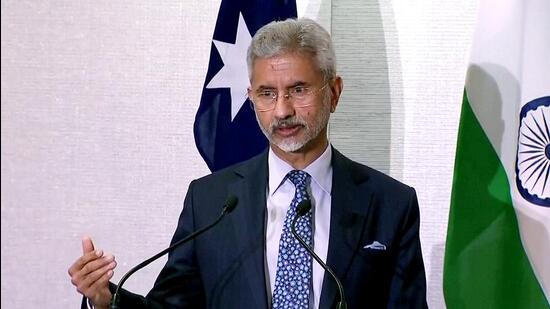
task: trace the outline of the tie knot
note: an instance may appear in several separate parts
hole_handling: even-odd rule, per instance
[[[301,186],[306,186],[306,182],[309,176],[309,174],[308,173],[301,170],[291,170],[287,175],[288,178],[296,187]]]

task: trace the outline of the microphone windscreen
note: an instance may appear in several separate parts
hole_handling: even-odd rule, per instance
[[[236,206],[238,202],[238,198],[237,197],[233,195],[229,195],[226,200],[225,205],[225,209],[226,213],[233,211]]]

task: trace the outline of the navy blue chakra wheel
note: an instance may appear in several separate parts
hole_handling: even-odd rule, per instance
[[[518,139],[518,149],[516,161],[516,185],[522,197],[533,204],[546,207],[550,207],[550,96],[545,96],[534,100],[524,105],[520,114],[520,121]]]

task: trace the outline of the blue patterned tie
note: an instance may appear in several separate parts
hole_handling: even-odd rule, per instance
[[[301,201],[310,199],[307,190],[307,181],[310,176],[306,172],[298,170],[293,170],[287,174],[287,178],[295,185],[296,189],[294,197],[287,212],[279,245],[279,251],[275,284],[275,289],[273,297],[273,309],[286,309],[288,308],[305,309],[309,308],[309,299],[312,271],[312,262],[311,257],[293,236],[291,230],[291,224],[295,216],[297,206]],[[304,240],[308,245],[312,246],[312,215],[311,211],[296,221],[296,231]]]

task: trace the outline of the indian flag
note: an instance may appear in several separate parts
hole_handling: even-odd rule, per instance
[[[445,258],[444,281],[445,300],[448,308],[550,308],[550,66],[550,0],[480,0],[478,20],[464,94],[458,138]]]

